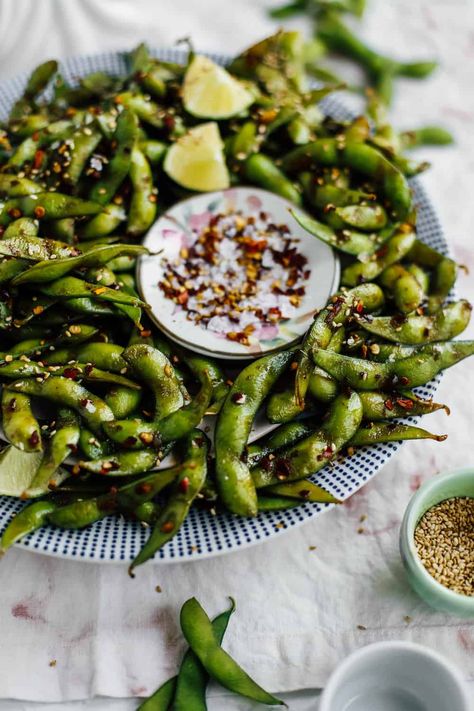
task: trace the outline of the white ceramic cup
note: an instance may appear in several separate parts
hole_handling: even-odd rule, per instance
[[[421,645],[401,641],[375,643],[362,648],[350,655],[334,672],[322,694],[319,711],[472,711],[472,703],[469,698],[468,691],[460,673],[454,666],[439,654]]]

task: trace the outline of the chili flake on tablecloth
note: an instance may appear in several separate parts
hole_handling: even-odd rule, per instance
[[[203,229],[193,231],[194,241],[187,248],[182,248],[178,259],[163,259],[164,275],[158,285],[165,295],[186,312],[187,319],[213,332],[247,345],[252,334],[257,337],[269,326],[276,326],[280,321],[292,318],[305,293],[305,286],[310,274],[306,257],[298,251],[299,240],[292,236],[287,224],[273,224],[268,213],[243,214],[241,211],[214,215]]]

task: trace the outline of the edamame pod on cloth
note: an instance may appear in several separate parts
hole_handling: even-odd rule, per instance
[[[306,478],[323,468],[354,435],[359,427],[362,419],[363,412],[361,400],[356,392],[346,392],[338,395],[331,405],[329,411],[328,416],[320,428],[288,449],[282,451],[270,461],[253,468],[251,474],[254,484],[258,489],[288,481]]]
[[[258,685],[220,646],[218,642],[210,620],[196,598],[192,598],[183,605],[180,618],[182,631],[188,643],[208,674],[226,688],[240,695],[268,705],[282,705],[284,703]]]
[[[244,460],[247,442],[255,415],[277,380],[295,354],[290,350],[266,356],[255,361],[241,371],[234,382],[218,415],[215,434],[216,477],[219,493],[225,505],[232,513],[248,516],[257,515],[257,496],[248,465]]]

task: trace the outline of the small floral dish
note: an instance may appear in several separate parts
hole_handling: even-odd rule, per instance
[[[339,262],[332,249],[313,237],[297,224],[289,211],[293,206],[290,202],[272,193],[252,187],[240,187],[193,197],[176,204],[155,223],[143,241],[152,253],[139,259],[138,282],[142,297],[151,305],[151,315],[158,325],[169,337],[195,351],[228,359],[249,359],[283,348],[298,340],[305,333],[313,318],[316,310],[324,305],[339,283]]]

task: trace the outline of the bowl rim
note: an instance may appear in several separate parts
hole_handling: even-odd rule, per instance
[[[459,668],[443,655],[429,647],[411,641],[395,640],[371,643],[357,649],[342,661],[332,674],[322,693],[320,702],[319,711],[334,711],[335,694],[346,676],[355,663],[365,658],[365,664],[369,663],[393,652],[412,652],[441,666],[454,682],[461,695],[462,700],[465,706],[465,711],[470,711],[470,701],[467,686]]]
[[[434,506],[443,501],[460,496],[465,496],[469,498],[474,498],[474,494],[455,494],[448,496],[443,495],[436,503],[425,504],[429,498],[439,490],[442,490],[445,484],[450,481],[454,484],[462,482],[469,477],[474,478],[474,465],[446,471],[423,483],[417,491],[413,494],[405,511],[400,530],[400,550],[404,564],[408,566],[411,572],[427,586],[439,598],[457,608],[474,613],[474,596],[465,595],[454,591],[438,582],[427,570],[421,561],[417,551],[413,535],[418,523],[426,512]]]

